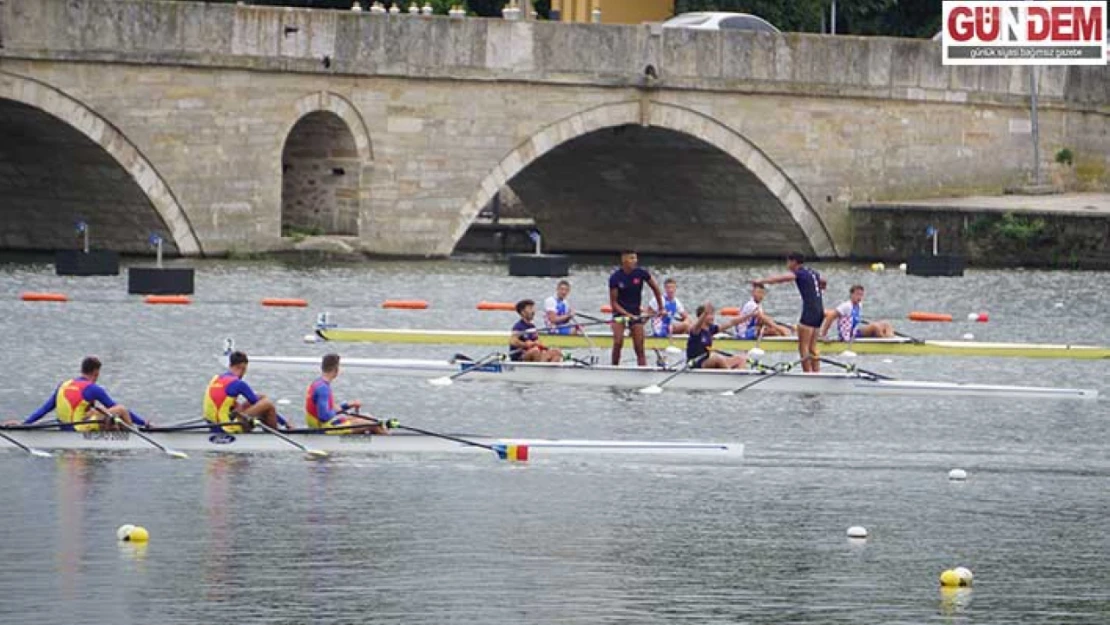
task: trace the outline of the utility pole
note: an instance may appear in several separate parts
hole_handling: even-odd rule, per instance
[[[837,6],[837,0],[832,0],[831,4],[830,19],[830,34],[836,35],[836,28]]]

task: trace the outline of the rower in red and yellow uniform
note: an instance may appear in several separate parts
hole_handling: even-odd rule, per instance
[[[389,434],[388,429],[371,415],[347,414],[347,411],[359,411],[362,403],[356,400],[341,403],[337,412],[331,384],[339,375],[340,356],[333,353],[324,356],[321,363],[322,376],[310,384],[306,392],[305,401],[305,419],[308,428],[329,430],[328,434],[372,434],[385,435]]]
[[[271,428],[277,429],[280,424],[290,429],[288,424],[278,415],[274,403],[264,395],[257,395],[243,379],[249,362],[246,354],[240,351],[230,353],[228,370],[212,379],[205,392],[203,412],[205,420],[213,426],[212,430],[233,433],[248,431],[252,428],[252,418],[258,419]]]
[[[111,421],[104,413],[131,425],[146,426],[148,422],[112,399],[103,387],[97,384],[102,364],[99,359],[90,355],[81,362],[81,375],[61,383],[43,405],[22,422],[25,425],[33,424],[51,412],[55,412],[61,429],[81,432],[119,429],[118,425]]]

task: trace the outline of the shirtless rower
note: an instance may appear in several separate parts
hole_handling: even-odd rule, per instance
[[[864,287],[860,285],[853,285],[850,290],[849,299],[826,313],[824,321],[821,328],[820,335],[823,340],[827,337],[829,328],[835,320],[837,327],[837,334],[840,341],[850,341],[856,338],[891,338],[895,336],[895,332],[891,323],[884,321],[864,323],[862,319],[862,303],[864,296]]]
[[[799,356],[804,372],[820,372],[820,356],[816,346],[818,334],[824,320],[822,292],[827,286],[826,282],[816,271],[804,266],[805,258],[800,252],[791,252],[787,257],[787,266],[789,273],[774,276],[752,283],[772,284],[794,282],[797,288],[802,301],[802,310],[797,328]]]

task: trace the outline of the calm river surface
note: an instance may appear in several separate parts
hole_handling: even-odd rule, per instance
[[[0,449],[0,622],[5,623],[808,623],[1110,623],[1110,428],[1106,401],[1076,403],[930,398],[818,397],[749,392],[735,398],[667,392],[657,397],[595,389],[465,383],[438,390],[417,379],[368,378],[348,373],[335,384],[340,399],[359,397],[374,411],[426,428],[521,436],[742,441],[746,459],[737,465],[594,457],[541,459],[521,467],[483,456],[341,457],[313,464],[294,454],[235,458],[197,455],[178,462],[147,452],[119,455],[64,455],[47,461]],[[477,300],[543,299],[555,288],[552,280],[508,278],[504,265],[477,260],[320,266],[254,262],[199,262],[197,303],[190,307],[150,307],[126,295],[126,277],[62,279],[47,264],[0,264],[0,408],[7,419],[31,412],[88,352],[105,360],[102,382],[118,400],[163,423],[196,416],[225,335],[255,354],[318,355],[330,347],[301,343],[317,312],[328,309],[340,325],[505,329],[512,315],[474,311]],[[845,265],[817,265],[829,278],[834,301],[855,281],[868,286],[867,316],[901,320],[909,310],[990,311],[990,324],[898,325],[925,337],[956,338],[968,331],[985,340],[1110,343],[1106,273],[973,271],[962,279],[921,279]],[[865,366],[905,378],[1089,387],[1108,394],[1105,364],[1091,362],[868,357]],[[652,266],[658,275],[678,277],[688,307],[711,295],[719,305],[742,305],[744,283],[781,266],[766,263]],[[593,312],[606,298],[606,265],[575,266],[573,302]],[[334,345],[343,355],[440,356],[483,348]],[[293,373],[248,375],[259,391],[298,402],[309,379]],[[976,573],[974,590],[942,595],[936,580],[942,569],[963,565]],[[114,529],[125,522],[146,525],[153,537],[146,549],[116,542]],[[772,290],[769,311],[792,320],[798,296],[789,285]],[[75,300],[63,305],[21,303],[24,290],[61,290]],[[386,298],[428,298],[431,311],[383,311],[378,304]],[[309,310],[263,310],[261,297],[305,297]],[[856,545],[844,533],[852,525],[866,525],[872,538]],[[967,483],[949,483],[945,474],[956,466],[970,472]]]

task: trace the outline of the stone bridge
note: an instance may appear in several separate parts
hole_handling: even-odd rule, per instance
[[[101,246],[141,252],[151,231],[161,232],[183,256],[284,249],[305,235],[328,234],[372,255],[447,256],[483,206],[509,185],[533,214],[551,250],[608,251],[628,246],[647,252],[764,257],[798,249],[828,258],[850,254],[849,204],[997,189],[1025,181],[1031,168],[1027,68],[942,68],[939,43],[917,40],[666,30],[649,27],[462,19],[142,0],[4,0],[0,5],[0,248],[47,249],[71,246],[74,221],[87,220]],[[1110,166],[1110,78],[1105,68],[1052,68],[1039,71],[1042,151],[1046,163],[1063,146],[1102,169]]]

